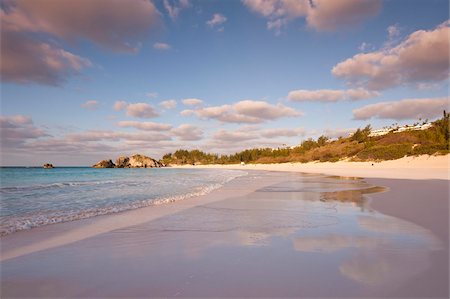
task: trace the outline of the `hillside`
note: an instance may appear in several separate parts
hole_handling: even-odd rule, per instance
[[[320,136],[317,140],[309,139],[302,142],[299,146],[292,148],[280,148],[276,149],[266,148],[259,148],[249,149],[230,155],[221,155],[206,153],[199,150],[180,150],[164,155],[162,161],[165,165],[202,164],[219,164],[252,163],[274,163],[322,161],[335,162],[344,159],[349,159],[353,161],[377,161],[398,159],[407,156],[412,156],[426,154],[449,154],[449,115],[444,112],[444,117],[433,122],[427,130],[416,130],[397,132],[392,131],[382,136],[370,136],[371,130],[370,125],[362,129],[358,129],[352,136],[335,140],[331,140],[326,136]]]

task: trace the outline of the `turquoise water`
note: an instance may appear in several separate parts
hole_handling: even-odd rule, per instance
[[[68,221],[128,210],[151,205],[171,202],[205,194],[221,186],[236,177],[246,173],[242,171],[224,170],[154,168],[130,169],[98,169],[79,167],[56,168],[52,169],[34,168],[0,168],[0,194],[1,198],[0,221],[0,236],[21,230],[48,224]]]

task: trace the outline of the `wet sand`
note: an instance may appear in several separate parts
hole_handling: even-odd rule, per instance
[[[257,172],[249,171],[249,175],[236,179],[217,191],[199,198],[113,215],[49,226],[18,233],[2,238],[1,286],[2,298],[23,297],[331,297],[448,297],[448,226],[442,227],[448,220],[448,181],[440,180],[409,181],[345,179],[334,177],[285,172]],[[378,186],[387,186],[389,190],[382,193]]]

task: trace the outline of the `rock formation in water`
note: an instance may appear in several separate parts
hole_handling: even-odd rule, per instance
[[[49,163],[47,163],[43,165],[44,170],[45,169],[49,169],[54,168],[53,164]]]
[[[100,161],[91,167],[96,168],[114,168],[115,166],[115,164],[111,161],[113,160],[104,160]]]
[[[116,159],[116,168],[129,168],[130,166],[129,159],[130,161],[129,157],[123,156],[121,156]]]
[[[129,167],[134,168],[148,168],[161,167],[162,165],[161,163],[149,157],[137,154],[135,154],[129,158]]]
[[[164,167],[165,165],[158,161],[150,157],[138,154],[136,154],[130,157],[123,156],[117,157],[115,165],[111,160],[103,160],[92,166],[92,167],[97,168],[151,168]]]

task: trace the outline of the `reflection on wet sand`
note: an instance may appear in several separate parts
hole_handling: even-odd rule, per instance
[[[370,296],[375,297],[390,296],[391,292],[418,274],[427,270],[432,252],[442,249],[442,244],[430,231],[409,222],[372,211],[367,205],[366,194],[385,190],[369,184],[360,179],[291,174],[265,173],[279,182],[245,195],[198,206],[145,223],[120,229],[69,245],[2,263],[3,272],[8,277],[1,287],[9,294],[52,296],[87,294],[91,297],[121,296],[126,297],[167,297],[178,296],[197,297],[260,296],[281,297],[327,297],[334,296],[355,297]],[[26,282],[37,278],[33,274],[37,268],[50,278],[44,285],[51,293],[28,287]],[[59,286],[72,291],[68,293],[57,287],[58,281],[64,281]],[[65,262],[60,265],[52,262],[55,257]],[[52,264],[51,271],[42,266]],[[127,280],[127,288],[123,287],[123,280]],[[66,282],[73,280],[76,287]],[[64,265],[70,265],[69,272]]]

